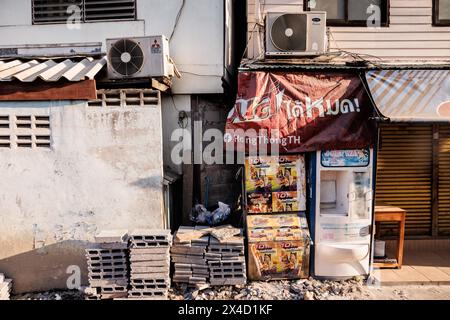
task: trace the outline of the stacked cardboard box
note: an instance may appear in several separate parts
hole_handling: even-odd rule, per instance
[[[12,280],[10,279],[6,279],[4,275],[5,274],[0,273],[0,300],[10,300],[10,296],[12,288]]]
[[[88,291],[87,299],[91,300],[108,299],[122,298],[127,296],[128,288],[128,261],[127,257],[128,245],[128,235],[126,230],[110,230],[108,231],[103,231],[94,238],[96,242],[91,248],[86,249],[86,253],[88,268],[88,274],[90,287]]]
[[[210,282],[212,286],[221,285],[241,285],[245,284],[247,280],[246,275],[246,269],[244,252],[244,238],[241,236],[236,236],[219,241],[215,237],[211,236],[210,243],[206,254],[206,258],[209,266],[210,274]]]
[[[170,286],[170,249],[172,242],[172,238],[170,230],[137,230],[131,233],[130,240],[130,262],[131,274],[130,279],[131,289],[127,297],[137,299],[167,299]]]
[[[295,279],[307,278],[309,274],[310,244],[310,236],[306,217],[304,213],[298,213],[296,214],[273,214],[269,216],[265,216],[257,215],[247,216],[247,223],[249,248],[248,252],[249,274],[249,279],[257,281]]]
[[[186,283],[190,285],[199,285],[207,283],[209,276],[209,272],[205,257],[206,250],[208,246],[210,236],[206,235],[195,239],[189,239],[189,237],[184,239],[180,236],[203,229],[205,227],[180,227],[175,236],[174,245],[171,250],[171,257],[174,264],[175,271],[173,279],[174,283]]]

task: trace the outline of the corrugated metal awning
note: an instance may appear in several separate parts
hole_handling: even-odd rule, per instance
[[[380,71],[370,71],[366,73],[366,78],[373,98],[377,108],[382,115],[395,122],[450,122],[450,70],[384,70]]]
[[[39,78],[47,82],[56,82],[63,79],[73,82],[81,81],[90,79],[91,81],[106,64],[108,60],[104,57],[99,59],[88,58],[78,61],[67,59],[61,62],[57,62],[54,60],[46,60],[42,61],[34,60],[26,60],[18,59],[10,61],[0,61],[0,81],[9,81],[18,80],[22,82],[32,82]]]

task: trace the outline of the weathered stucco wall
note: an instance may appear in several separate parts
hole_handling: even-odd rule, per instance
[[[80,265],[86,282],[86,267],[83,248],[100,229],[129,228],[163,228],[162,165],[162,135],[160,106],[133,108],[111,108],[89,107],[83,102],[34,102],[16,103],[0,103],[0,115],[10,115],[11,121],[18,115],[50,115],[52,148],[0,148],[0,270],[14,280],[14,288],[16,292],[43,290],[54,288],[65,288],[68,275],[65,270],[71,265]]]

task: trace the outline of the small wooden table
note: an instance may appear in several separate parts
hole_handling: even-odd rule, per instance
[[[377,203],[375,206],[375,223],[377,224],[376,233],[379,234],[379,226],[380,222],[399,222],[399,235],[398,239],[396,263],[386,263],[382,262],[374,263],[374,267],[385,268],[401,268],[402,266],[403,259],[404,239],[405,233],[406,211],[400,208],[382,203]]]

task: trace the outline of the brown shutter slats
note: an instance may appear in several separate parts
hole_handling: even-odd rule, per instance
[[[445,126],[441,125],[439,129],[439,185],[438,196],[439,204],[438,227],[438,234],[442,236],[446,236],[450,235],[450,126]]]
[[[381,132],[382,141],[378,156],[378,165],[376,199],[385,203],[403,208],[407,211],[406,235],[431,235],[431,201],[432,179],[432,125],[398,125],[390,124],[382,127]],[[381,234],[387,236],[397,235],[397,224],[382,224]]]

